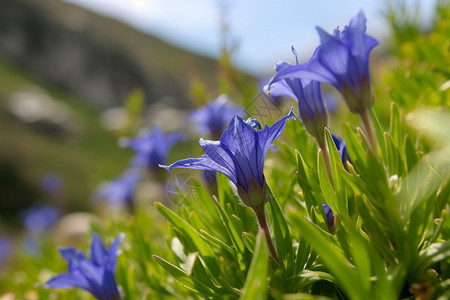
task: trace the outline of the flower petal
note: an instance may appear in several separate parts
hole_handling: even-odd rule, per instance
[[[79,262],[83,260],[87,260],[87,259],[84,254],[80,251],[74,248],[70,247],[59,247],[58,250],[63,258],[68,262],[68,267],[70,272],[72,272],[78,269],[79,267]]]
[[[281,70],[276,73],[270,80],[268,84],[268,90],[271,94],[271,86],[276,82],[283,79],[290,78],[307,78],[313,80],[322,81],[334,86],[337,84],[337,81],[333,74],[329,71],[318,61],[317,56],[318,49],[317,49],[308,63],[296,65],[292,65]]]
[[[285,116],[276,122],[270,127],[266,124],[263,130],[256,131],[258,143],[257,148],[258,146],[258,155],[257,162],[258,160],[257,171],[262,174],[263,174],[264,161],[268,150],[271,144],[282,132],[288,119],[291,119],[296,117],[292,110],[295,107],[291,107],[290,112]]]
[[[51,278],[51,279],[46,282],[44,286],[48,288],[61,288],[65,289],[75,287],[82,288],[86,290],[90,291],[90,287],[86,279],[78,273],[64,273]]]
[[[118,248],[121,241],[122,240],[125,238],[125,234],[121,233],[113,242],[108,250],[107,259],[105,263],[105,269],[108,270],[112,270],[112,272],[115,268],[116,263],[116,259],[118,255]]]
[[[322,45],[318,47],[320,47],[318,54],[318,58],[321,64],[323,65],[334,74],[345,74],[347,71],[349,56],[348,48],[338,39],[330,35],[321,28],[317,26],[317,30],[319,34]]]
[[[223,167],[218,164],[205,155],[200,158],[191,158],[180,160],[168,166],[163,165],[159,165],[159,167],[163,168],[170,171],[174,168],[185,168],[189,169],[208,170],[218,172],[223,174],[229,178],[233,183],[237,183],[236,177],[234,173],[230,172],[230,170]]]
[[[91,259],[93,263],[99,266],[100,266],[104,265],[108,257],[108,253],[103,243],[99,237],[96,233],[92,234],[91,255]]]
[[[239,184],[247,191],[249,190],[253,177],[262,185],[263,173],[258,171],[257,156],[255,153],[257,151],[256,144],[256,131],[251,125],[247,123],[239,116],[235,116],[230,122],[227,129],[222,134],[220,138],[220,142],[223,148],[231,153],[230,157],[234,160],[237,179],[237,183]]]

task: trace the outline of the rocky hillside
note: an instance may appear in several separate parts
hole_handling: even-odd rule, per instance
[[[0,0],[0,55],[12,60],[41,80],[60,87],[102,108],[121,105],[123,100],[132,88],[138,86],[145,90],[147,103],[151,103],[163,99],[178,107],[186,107],[191,106],[187,96],[189,68],[195,68],[199,76],[213,87],[216,69],[216,64],[214,60],[190,53],[165,43],[158,39],[138,31],[113,19],[107,18],[58,0]]]

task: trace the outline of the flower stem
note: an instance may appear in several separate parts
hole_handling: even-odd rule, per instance
[[[252,207],[257,217],[260,228],[263,229],[267,243],[268,244],[269,250],[274,261],[279,265],[279,259],[271,237],[265,213],[264,204],[263,202],[263,204],[255,207]]]
[[[378,157],[377,150],[377,141],[374,130],[373,123],[370,113],[369,109],[365,109],[360,112],[360,117],[363,124],[365,133],[367,138],[369,150],[377,157]]]

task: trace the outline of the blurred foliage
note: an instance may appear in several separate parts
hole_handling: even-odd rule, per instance
[[[39,181],[44,174],[51,172],[59,174],[64,182],[66,205],[70,210],[84,210],[90,208],[89,200],[91,192],[100,182],[112,177],[126,168],[132,151],[118,147],[115,138],[107,133],[101,126],[99,120],[100,112],[87,105],[82,101],[56,88],[49,86],[35,78],[25,74],[8,62],[0,57],[0,126],[2,132],[0,140],[0,157],[7,162],[32,189],[39,191]],[[13,117],[8,110],[9,101],[14,93],[26,91],[32,95],[42,93],[40,86],[57,103],[62,103],[66,106],[69,113],[69,118],[74,127],[74,131],[60,136],[56,136],[32,124],[28,124]],[[40,200],[42,193],[36,192],[31,195],[33,199],[17,196],[9,199],[5,189],[0,189],[2,201],[27,202]],[[23,184],[23,192],[27,189]]]
[[[383,68],[381,77],[382,83],[377,86],[376,92],[379,100],[390,99],[403,107],[406,112],[422,107],[433,106],[449,107],[450,103],[450,5],[448,1],[438,0],[434,16],[431,22],[431,27],[424,30],[419,23],[417,15],[420,11],[420,6],[416,8],[416,12],[411,12],[402,7],[393,6],[386,13],[387,19],[391,22],[392,34],[387,46],[392,54],[382,63]]]

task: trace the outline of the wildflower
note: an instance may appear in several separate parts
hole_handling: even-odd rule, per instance
[[[8,257],[12,251],[13,249],[13,242],[9,238],[0,236],[0,268],[5,265],[8,261]]]
[[[157,170],[158,164],[162,164],[166,163],[169,152],[174,143],[184,139],[184,134],[179,132],[167,134],[164,134],[159,126],[155,126],[152,131],[145,134],[138,138],[130,140],[129,147],[134,150],[137,154],[132,161],[132,165],[136,166],[145,167],[151,170]]]
[[[277,94],[267,93],[267,83],[272,78],[270,77],[263,77],[265,78],[261,78],[258,82],[258,91],[262,91],[270,102],[274,107],[281,108],[286,99],[286,96]]]
[[[351,162],[347,149],[346,145],[344,140],[333,134],[331,136],[340,156],[342,163],[345,169],[347,169],[347,162]]]
[[[56,208],[52,206],[48,205],[35,205],[22,212],[21,217],[22,221],[24,225],[30,232],[35,233],[39,233],[43,232],[53,226],[57,222],[58,218],[58,212]]]
[[[336,224],[337,216],[334,215],[331,209],[328,204],[323,204],[324,212],[325,210],[326,220],[327,226],[330,232],[330,233],[334,233],[336,230]]]
[[[290,113],[279,120],[270,127],[266,125],[263,129],[256,131],[253,126],[245,121],[237,115],[232,118],[227,129],[222,134],[219,141],[213,141],[205,140],[201,138],[199,142],[205,153],[201,158],[190,158],[178,161],[168,166],[161,166],[169,171],[173,168],[185,168],[215,171],[223,174],[229,178],[237,187],[238,193],[245,205],[252,207],[258,207],[266,201],[266,184],[263,169],[265,157],[271,143],[281,134],[287,120],[295,117],[291,109]]]
[[[285,78],[270,85],[270,95],[277,96],[284,96],[296,100],[299,105],[299,112],[300,118],[306,129],[318,142],[321,147],[324,143],[324,129],[327,125],[328,117],[327,111],[323,102],[321,92],[320,82],[306,78]],[[276,62],[275,68],[278,73],[285,69],[293,66],[283,61]],[[269,86],[266,86],[264,90],[268,91]]]
[[[379,42],[374,38],[366,35],[366,18],[361,10],[357,15],[352,18],[348,26],[346,26],[342,32],[337,28],[332,35],[328,34],[322,28],[317,28],[322,43],[316,49],[313,55],[307,63],[291,66],[283,69],[274,76],[269,83],[269,88],[275,82],[287,78],[307,78],[327,83],[335,87],[343,96],[351,112],[358,113],[363,123],[370,151],[377,157],[377,143],[370,114],[370,109],[373,104],[373,96],[369,70],[369,56],[371,51]]]
[[[42,176],[40,184],[43,190],[50,194],[53,194],[58,193],[62,190],[63,186],[63,181],[60,175],[52,173],[49,173]]]
[[[321,81],[329,84],[333,86],[342,93],[351,111],[359,113],[364,110],[371,108],[373,101],[369,70],[369,55],[371,51],[378,43],[376,39],[365,34],[366,30],[366,18],[361,10],[357,15],[353,17],[348,26],[346,26],[342,32],[337,28],[332,35],[328,34],[322,28],[317,28],[322,44],[318,46],[308,63],[291,66],[276,74],[272,79],[270,83],[286,78],[294,78],[298,77]]]
[[[244,115],[244,111],[241,107],[232,106],[229,99],[227,95],[220,95],[218,98],[206,105],[198,109],[189,115],[188,119],[195,121],[197,126],[197,130],[202,134],[208,135],[212,137],[219,137],[221,133],[234,115]]]
[[[59,215],[57,208],[49,205],[34,205],[21,213],[22,222],[27,231],[24,242],[25,248],[28,253],[34,255],[39,255],[40,243],[41,240],[40,235],[50,228],[58,221]]]
[[[114,206],[121,206],[126,205],[131,208],[134,204],[134,192],[137,185],[141,179],[142,175],[136,170],[130,170],[125,173],[120,177],[108,182],[101,185],[99,191],[99,196],[110,204]]]
[[[93,238],[91,248],[91,260],[87,259],[85,255],[79,250],[69,247],[60,248],[58,249],[62,256],[68,263],[69,272],[58,275],[50,279],[45,285],[47,288],[70,288],[74,287],[81,288],[89,292],[95,297],[100,300],[117,300],[121,298],[118,290],[114,276],[118,247],[121,239],[125,236],[122,234],[115,239],[108,250],[107,250],[97,234],[93,233]]]

